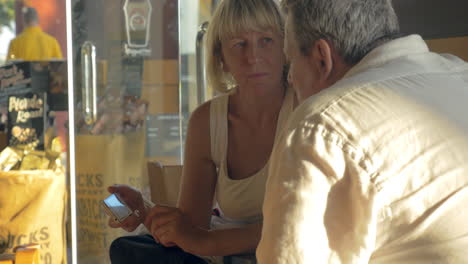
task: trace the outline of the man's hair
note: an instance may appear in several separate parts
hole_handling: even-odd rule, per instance
[[[208,84],[214,89],[220,92],[226,92],[236,84],[224,72],[222,66],[222,49],[221,44],[222,40],[231,38],[240,33],[252,30],[259,31],[263,31],[270,30],[284,36],[284,20],[276,3],[272,0],[222,0],[219,4],[214,13],[207,30],[206,47],[206,68]]]
[[[326,39],[331,42],[334,47],[346,63],[353,65],[357,63],[374,48],[383,43],[396,37],[399,33],[399,25],[397,17],[390,0],[283,0],[282,5],[285,11],[291,16],[292,28],[295,34],[296,41],[303,55],[308,55],[311,46],[317,39]]]
[[[35,9],[31,7],[26,7],[23,11],[23,18],[26,25],[30,25],[31,24],[39,21],[38,13],[37,13],[36,9]]]

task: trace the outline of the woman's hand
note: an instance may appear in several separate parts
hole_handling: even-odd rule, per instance
[[[122,222],[115,221],[113,218],[109,217],[108,225],[113,228],[121,228],[129,232],[133,231],[142,223],[146,216],[147,210],[144,204],[142,195],[140,191],[130,186],[126,185],[113,185],[108,187],[108,191],[111,193],[116,193],[128,206],[133,213],[136,210],[138,210],[139,216],[133,214],[127,218]]]
[[[155,240],[167,247],[174,246],[176,245],[185,251],[194,254],[200,254],[206,246],[206,242],[209,235],[209,231],[193,226],[184,214],[177,208],[162,206],[154,206],[148,214],[145,220],[145,225],[150,231]]]

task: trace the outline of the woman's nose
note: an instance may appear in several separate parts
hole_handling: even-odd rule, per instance
[[[247,52],[247,60],[249,64],[253,64],[257,63],[260,59],[260,52],[259,47],[255,46],[256,45],[252,45],[248,47]]]

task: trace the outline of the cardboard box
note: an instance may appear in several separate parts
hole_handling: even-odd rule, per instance
[[[151,199],[153,203],[164,205],[172,206],[176,206],[178,198],[182,175],[182,165],[165,165],[160,162],[156,161],[151,161],[147,163],[151,194]]]

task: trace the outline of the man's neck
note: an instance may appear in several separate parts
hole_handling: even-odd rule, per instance
[[[354,65],[350,65],[345,63],[342,61],[335,64],[336,66],[335,70],[334,70],[330,79],[330,83],[328,87],[331,86],[343,78],[346,74]]]
[[[332,86],[337,82],[343,78],[346,74],[354,65],[350,65],[345,63],[342,59],[335,59],[334,61],[334,65],[333,69],[331,73],[328,77],[327,79],[319,81],[316,85],[314,89],[309,89],[304,91],[300,94],[298,94],[298,99],[300,103],[301,103],[311,96],[315,95],[315,94]]]
[[[35,27],[39,25],[38,22],[32,22],[28,24],[26,24],[26,27]]]

